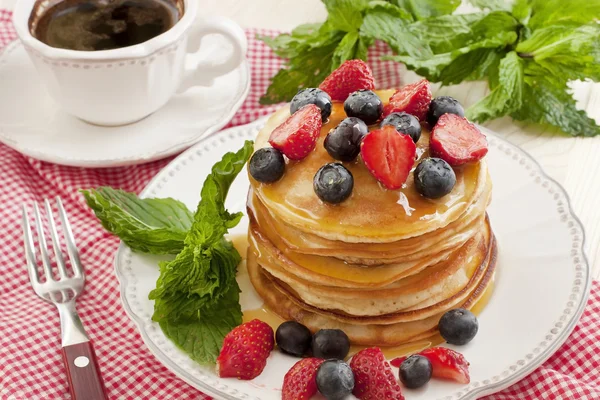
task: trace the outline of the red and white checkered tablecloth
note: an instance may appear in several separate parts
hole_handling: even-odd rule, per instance
[[[87,207],[77,189],[108,185],[139,193],[148,182],[170,159],[137,166],[107,169],[85,169],[61,166],[38,161],[0,144],[0,399],[33,399],[48,400],[69,398],[66,375],[59,350],[60,340],[58,317],[53,307],[39,300],[31,289],[25,269],[21,238],[20,204],[60,196],[64,200],[81,253],[81,259],[88,277],[86,291],[78,302],[79,313],[94,344],[107,390],[111,399],[207,399],[207,397],[178,378],[168,370],[147,350],[133,324],[126,315],[121,305],[117,280],[113,272],[113,257],[119,240],[105,232]],[[595,282],[585,314],[568,341],[541,367],[525,379],[500,393],[487,397],[488,400],[537,399],[600,399],[600,285]],[[276,34],[270,31],[248,30],[249,58],[253,83],[249,96],[229,125],[237,125],[250,122],[273,111],[275,106],[260,107],[257,100],[267,87],[269,78],[279,69],[281,62],[267,47],[254,38],[256,33]],[[371,57],[370,62],[380,87],[399,86],[398,67],[392,63],[378,61]],[[0,10],[0,48],[16,38],[8,11]],[[378,45],[369,55],[376,56],[386,51],[385,45]],[[10,77],[0,77],[0,83]]]

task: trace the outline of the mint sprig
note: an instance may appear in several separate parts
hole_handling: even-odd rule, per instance
[[[577,109],[569,87],[571,80],[600,80],[600,0],[575,0],[565,3],[561,0],[515,0],[511,3],[501,0],[469,0],[469,4],[481,10],[466,14],[453,14],[461,2],[457,0],[374,0],[323,0],[329,13],[328,19],[308,36],[300,30],[271,39],[262,38],[279,55],[287,59],[285,68],[276,75],[261,103],[266,104],[290,100],[300,87],[316,87],[326,75],[348,58],[366,59],[366,48],[376,40],[385,41],[396,54],[385,58],[404,63],[408,68],[432,81],[448,85],[470,80],[487,80],[491,92],[467,110],[467,116],[479,123],[506,115],[518,120],[551,125],[573,136],[594,136],[600,134],[600,126],[582,111]]]

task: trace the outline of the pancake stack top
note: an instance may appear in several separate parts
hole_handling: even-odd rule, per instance
[[[342,103],[334,101],[331,114],[322,127],[315,149],[300,161],[287,160],[284,175],[274,183],[261,183],[250,177],[251,186],[248,197],[248,212],[250,217],[248,267],[251,281],[267,307],[287,320],[296,320],[314,331],[325,328],[343,329],[355,345],[396,346],[436,334],[439,319],[444,312],[457,307],[472,308],[491,284],[495,268],[496,245],[485,211],[491,197],[491,183],[485,159],[455,167],[456,184],[450,193],[438,199],[427,199],[417,192],[413,178],[414,168],[429,155],[429,133],[425,129],[417,144],[417,159],[405,184],[399,190],[388,190],[373,177],[360,158],[343,164],[355,178],[352,195],[340,204],[329,204],[320,200],[313,188],[313,178],[321,166],[335,161],[324,148],[323,142],[328,133],[346,117]],[[270,146],[268,142],[271,132],[290,116],[290,108],[286,106],[272,115],[256,139],[255,150]],[[376,91],[385,104],[394,91]]]

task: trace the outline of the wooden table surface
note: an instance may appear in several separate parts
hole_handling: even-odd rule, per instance
[[[586,232],[587,253],[595,279],[600,278],[600,137],[592,138],[575,138],[559,133],[555,130],[513,121],[508,117],[488,122],[487,127],[501,134],[510,141],[520,146],[535,157],[548,174],[564,186],[570,196],[573,209],[584,225]],[[201,0],[199,18],[220,15],[229,17],[244,27],[255,27],[284,30],[289,30],[302,23],[323,21],[326,17],[326,12],[320,0]],[[579,107],[585,110],[600,123],[600,84],[586,83],[577,83],[573,88]],[[474,82],[448,87],[435,91],[435,95],[446,94],[454,96],[468,106],[485,94],[488,86],[482,82]],[[0,8],[12,9],[16,0],[0,0]],[[411,73],[406,73],[406,81],[413,81],[416,77]],[[518,197],[514,205],[518,208]]]

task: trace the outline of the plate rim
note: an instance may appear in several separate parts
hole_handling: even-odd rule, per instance
[[[569,312],[570,319],[565,324],[561,324],[561,329],[547,346],[528,360],[518,360],[517,372],[510,373],[510,366],[500,374],[508,372],[508,376],[501,378],[494,382],[472,382],[465,388],[458,389],[450,395],[439,400],[460,400],[473,399],[500,391],[523,379],[550,358],[570,336],[585,309],[589,295],[592,281],[591,269],[585,248],[586,244],[585,229],[581,221],[573,211],[571,199],[562,185],[547,174],[537,160],[525,150],[503,138],[490,129],[477,125],[485,134],[500,142],[499,149],[505,148],[508,156],[510,151],[518,152],[523,157],[530,161],[532,168],[544,179],[555,187],[565,199],[566,203],[563,215],[569,216],[578,227],[581,234],[580,245],[575,249],[581,258],[579,263],[585,271],[583,275],[585,281],[578,285],[580,290],[579,302],[574,310]],[[242,398],[247,399],[245,394],[237,393],[243,397],[237,397],[215,388],[203,382],[195,380],[186,370],[171,362],[170,358],[150,339],[141,319],[131,308],[126,297],[128,278],[120,271],[119,261],[132,251],[121,241],[115,254],[114,263],[115,273],[119,282],[121,300],[126,313],[135,324],[144,342],[157,359],[172,372],[184,381],[203,392],[222,399],[233,400]],[[149,182],[139,196],[144,197],[148,195],[162,179],[168,179],[169,173],[175,166],[210,140],[214,140],[218,135],[212,135],[204,138],[169,163]],[[247,130],[251,132],[260,129],[269,116],[265,116],[251,123],[230,128],[222,131],[219,135],[232,134],[237,131]],[[221,389],[227,390],[227,385],[221,385]]]
[[[189,148],[204,139],[219,131],[230,122],[249,95],[252,82],[248,59],[246,59],[233,71],[240,71],[240,80],[246,83],[240,84],[241,90],[227,108],[223,107],[223,113],[217,124],[211,126],[187,140],[156,152],[152,151],[134,156],[90,160],[73,157],[56,156],[40,150],[23,146],[5,134],[5,129],[0,123],[0,142],[24,155],[42,161],[71,167],[92,168],[107,168],[128,166],[142,164],[166,158]],[[15,39],[0,50],[0,66],[6,63],[12,53],[21,47],[25,49],[20,39]],[[144,119],[161,112],[160,109]]]

